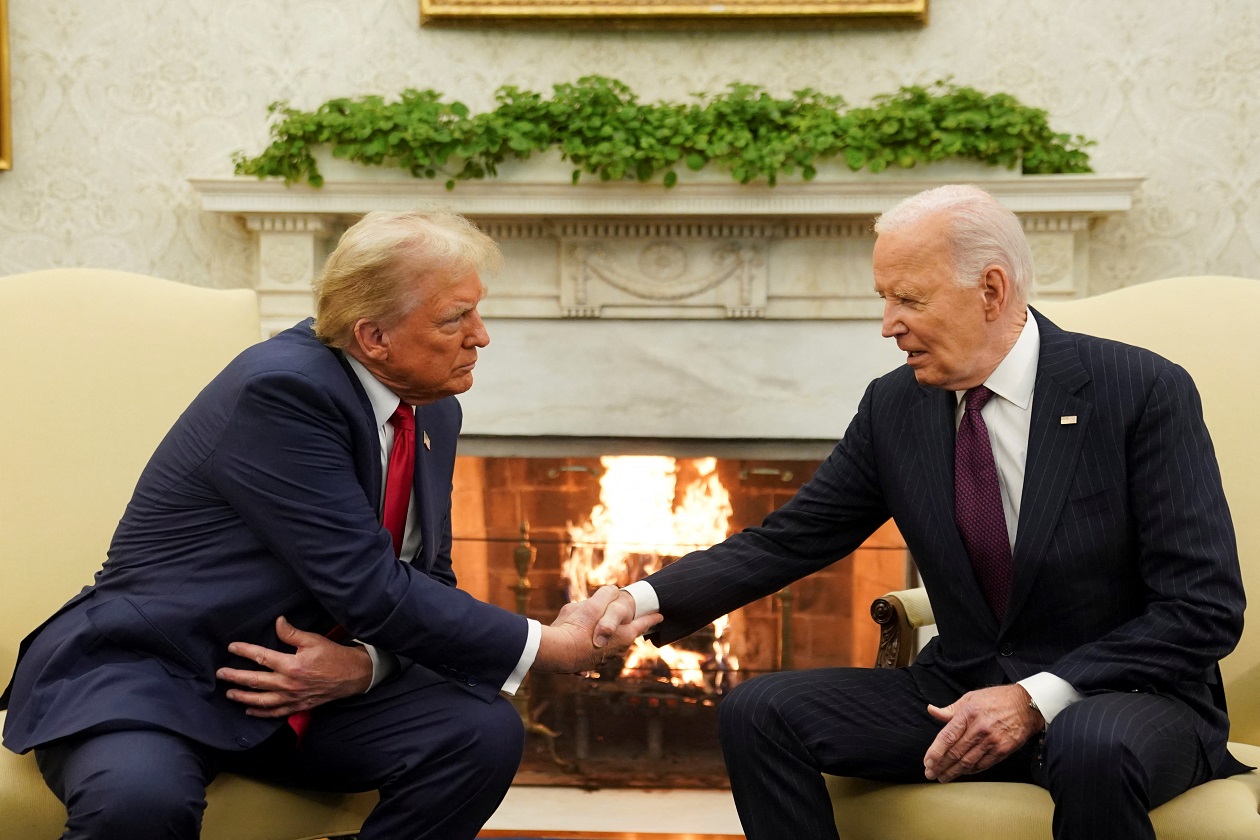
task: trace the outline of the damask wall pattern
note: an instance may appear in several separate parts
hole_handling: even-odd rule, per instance
[[[931,21],[925,28],[734,32],[443,30],[420,28],[416,0],[9,0],[15,169],[0,175],[0,275],[59,266],[94,266],[141,272],[207,286],[243,286],[253,274],[251,236],[237,221],[203,212],[188,177],[228,175],[233,150],[260,151],[266,140],[266,105],[280,99],[308,108],[336,96],[431,86],[476,108],[490,107],[494,89],[505,82],[540,90],[590,73],[618,77],[648,99],[719,89],[734,80],[758,83],[780,93],[808,86],[862,103],[875,94],[948,76],[983,90],[1005,90],[1048,110],[1056,127],[1098,139],[1092,155],[1099,173],[1147,175],[1131,212],[1098,223],[1093,253],[1091,293],[1177,274],[1222,273],[1260,277],[1260,156],[1254,153],[1260,117],[1253,93],[1260,83],[1260,4],[1238,0],[1151,0],[1117,3],[1071,0],[931,0]]]

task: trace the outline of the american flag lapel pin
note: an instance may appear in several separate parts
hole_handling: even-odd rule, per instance
[[[1065,416],[1061,416],[1060,421],[1061,425],[1072,425],[1077,423],[1077,415],[1066,415]],[[426,439],[426,447],[427,445],[427,437]]]
[[[423,444],[426,450],[431,449],[431,442],[426,430],[422,430],[422,436]]]

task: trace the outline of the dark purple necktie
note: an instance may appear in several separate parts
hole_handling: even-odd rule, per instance
[[[957,431],[955,453],[955,520],[971,560],[974,571],[993,613],[1000,619],[1004,616],[1012,581],[1012,559],[996,468],[988,431],[980,412],[993,392],[981,386],[967,391],[964,398],[966,408]]]

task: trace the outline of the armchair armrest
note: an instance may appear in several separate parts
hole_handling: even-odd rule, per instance
[[[915,628],[932,625],[935,621],[930,603],[925,588],[919,588],[891,592],[875,600],[871,607],[871,614],[874,621],[881,626],[880,642],[875,664],[875,668],[892,668],[905,666],[909,663],[912,652],[912,632]]]

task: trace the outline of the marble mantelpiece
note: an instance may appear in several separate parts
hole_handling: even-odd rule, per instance
[[[658,184],[515,181],[462,182],[449,192],[440,183],[409,180],[332,180],[319,189],[241,178],[193,179],[207,211],[233,215],[256,234],[258,275],[254,280],[268,334],[311,314],[310,282],[341,231],[368,210],[441,205],[469,215],[502,245],[506,266],[482,306],[493,340],[477,369],[477,387],[464,396],[467,433],[475,438],[743,439],[753,441],[831,441],[840,435],[867,382],[901,361],[894,346],[878,336],[879,303],[871,291],[871,220],[903,197],[943,182],[913,176],[913,170],[894,175],[762,187],[723,183],[684,183],[667,190]],[[1091,220],[1128,209],[1141,177],[1017,176],[1002,173],[981,183],[1019,215],[1035,251],[1039,297],[1076,297],[1087,293]]]

